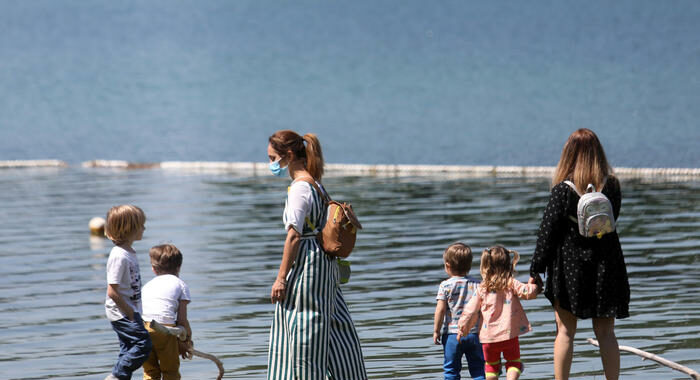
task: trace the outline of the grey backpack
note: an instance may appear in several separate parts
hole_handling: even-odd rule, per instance
[[[583,237],[598,237],[599,239],[606,234],[615,231],[615,221],[612,204],[608,198],[601,192],[596,190],[593,184],[588,185],[584,194],[580,193],[573,182],[567,180],[565,183],[571,187],[580,197],[577,208],[577,218],[570,216],[571,220],[578,224],[579,232]],[[606,179],[602,181],[605,183]]]

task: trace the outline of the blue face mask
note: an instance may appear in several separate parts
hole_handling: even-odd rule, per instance
[[[288,173],[288,165],[281,169],[280,165],[281,157],[279,160],[269,163],[269,168],[273,175],[280,177],[286,176]]]

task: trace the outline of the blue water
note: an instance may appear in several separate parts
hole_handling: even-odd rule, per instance
[[[164,1],[0,0],[0,159],[57,158],[73,163],[99,158],[138,161],[187,160],[264,161],[266,138],[275,130],[285,128],[319,133],[329,162],[518,165],[554,165],[568,133],[579,127],[590,127],[600,135],[613,165],[639,167],[698,167],[700,134],[700,1],[539,1],[535,2],[401,1]]]
[[[103,380],[119,353],[117,339],[104,315],[105,269],[111,242],[89,236],[88,221],[116,204],[133,203],[143,207],[147,217],[144,239],[135,243],[144,283],[154,277],[148,265],[148,247],[170,241],[182,250],[184,257],[181,278],[190,285],[193,301],[187,308],[196,349],[219,356],[226,370],[225,379],[265,379],[269,331],[274,309],[268,296],[278,270],[285,235],[281,218],[287,181],[270,176],[252,176],[229,173],[200,173],[175,170],[118,170],[73,168],[0,169],[0,379]],[[323,182],[336,199],[351,200],[363,225],[352,257],[352,277],[342,288],[358,331],[370,379],[432,380],[441,378],[442,350],[431,341],[436,288],[445,277],[441,254],[448,244],[460,239],[473,247],[476,256],[471,273],[478,277],[479,253],[497,242],[522,253],[518,278],[526,281],[540,218],[550,193],[548,179],[385,177],[329,177]],[[622,179],[623,203],[618,225],[631,285],[630,318],[615,321],[619,344],[636,347],[700,371],[700,254],[700,182],[650,182]],[[527,367],[522,379],[552,379],[554,316],[549,302],[542,296],[523,304],[534,331],[522,336],[522,355]],[[589,319],[578,323],[571,379],[603,380],[599,352],[585,340],[594,336]],[[621,354],[622,380],[683,380],[689,377],[629,353]],[[183,380],[215,380],[217,368],[208,360],[199,358],[181,363]],[[139,369],[134,380],[143,378]]]

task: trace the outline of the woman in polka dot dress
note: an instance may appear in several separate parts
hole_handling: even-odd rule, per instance
[[[593,328],[600,345],[602,364],[607,380],[618,379],[620,362],[618,345],[614,330],[615,318],[625,318],[629,316],[630,291],[624,259],[617,232],[608,233],[600,237],[586,238],[579,234],[578,225],[571,220],[570,216],[576,217],[579,195],[563,181],[570,180],[580,189],[585,189],[590,182],[611,200],[616,220],[619,215],[621,200],[620,185],[607,161],[603,148],[595,134],[590,129],[579,129],[572,134],[564,146],[552,183],[551,195],[540,225],[536,247],[530,270],[532,284],[539,278],[539,273],[546,273],[545,295],[554,307],[557,331],[554,347],[554,364],[555,380],[568,380],[573,354],[573,341],[577,325],[577,319],[592,319]]]

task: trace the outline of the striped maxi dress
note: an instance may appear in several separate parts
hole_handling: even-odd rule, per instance
[[[315,238],[315,231],[310,227],[308,222],[304,222],[298,252],[293,265],[287,277],[287,287],[285,301],[276,303],[270,335],[267,380],[365,380],[367,377],[359,339],[339,285],[339,273],[337,260],[325,254]],[[313,186],[305,181],[292,182],[288,194],[283,219],[286,227],[291,217],[289,212],[290,198],[306,195],[308,211],[306,216],[313,225],[317,226],[325,221],[327,210],[321,197]]]

